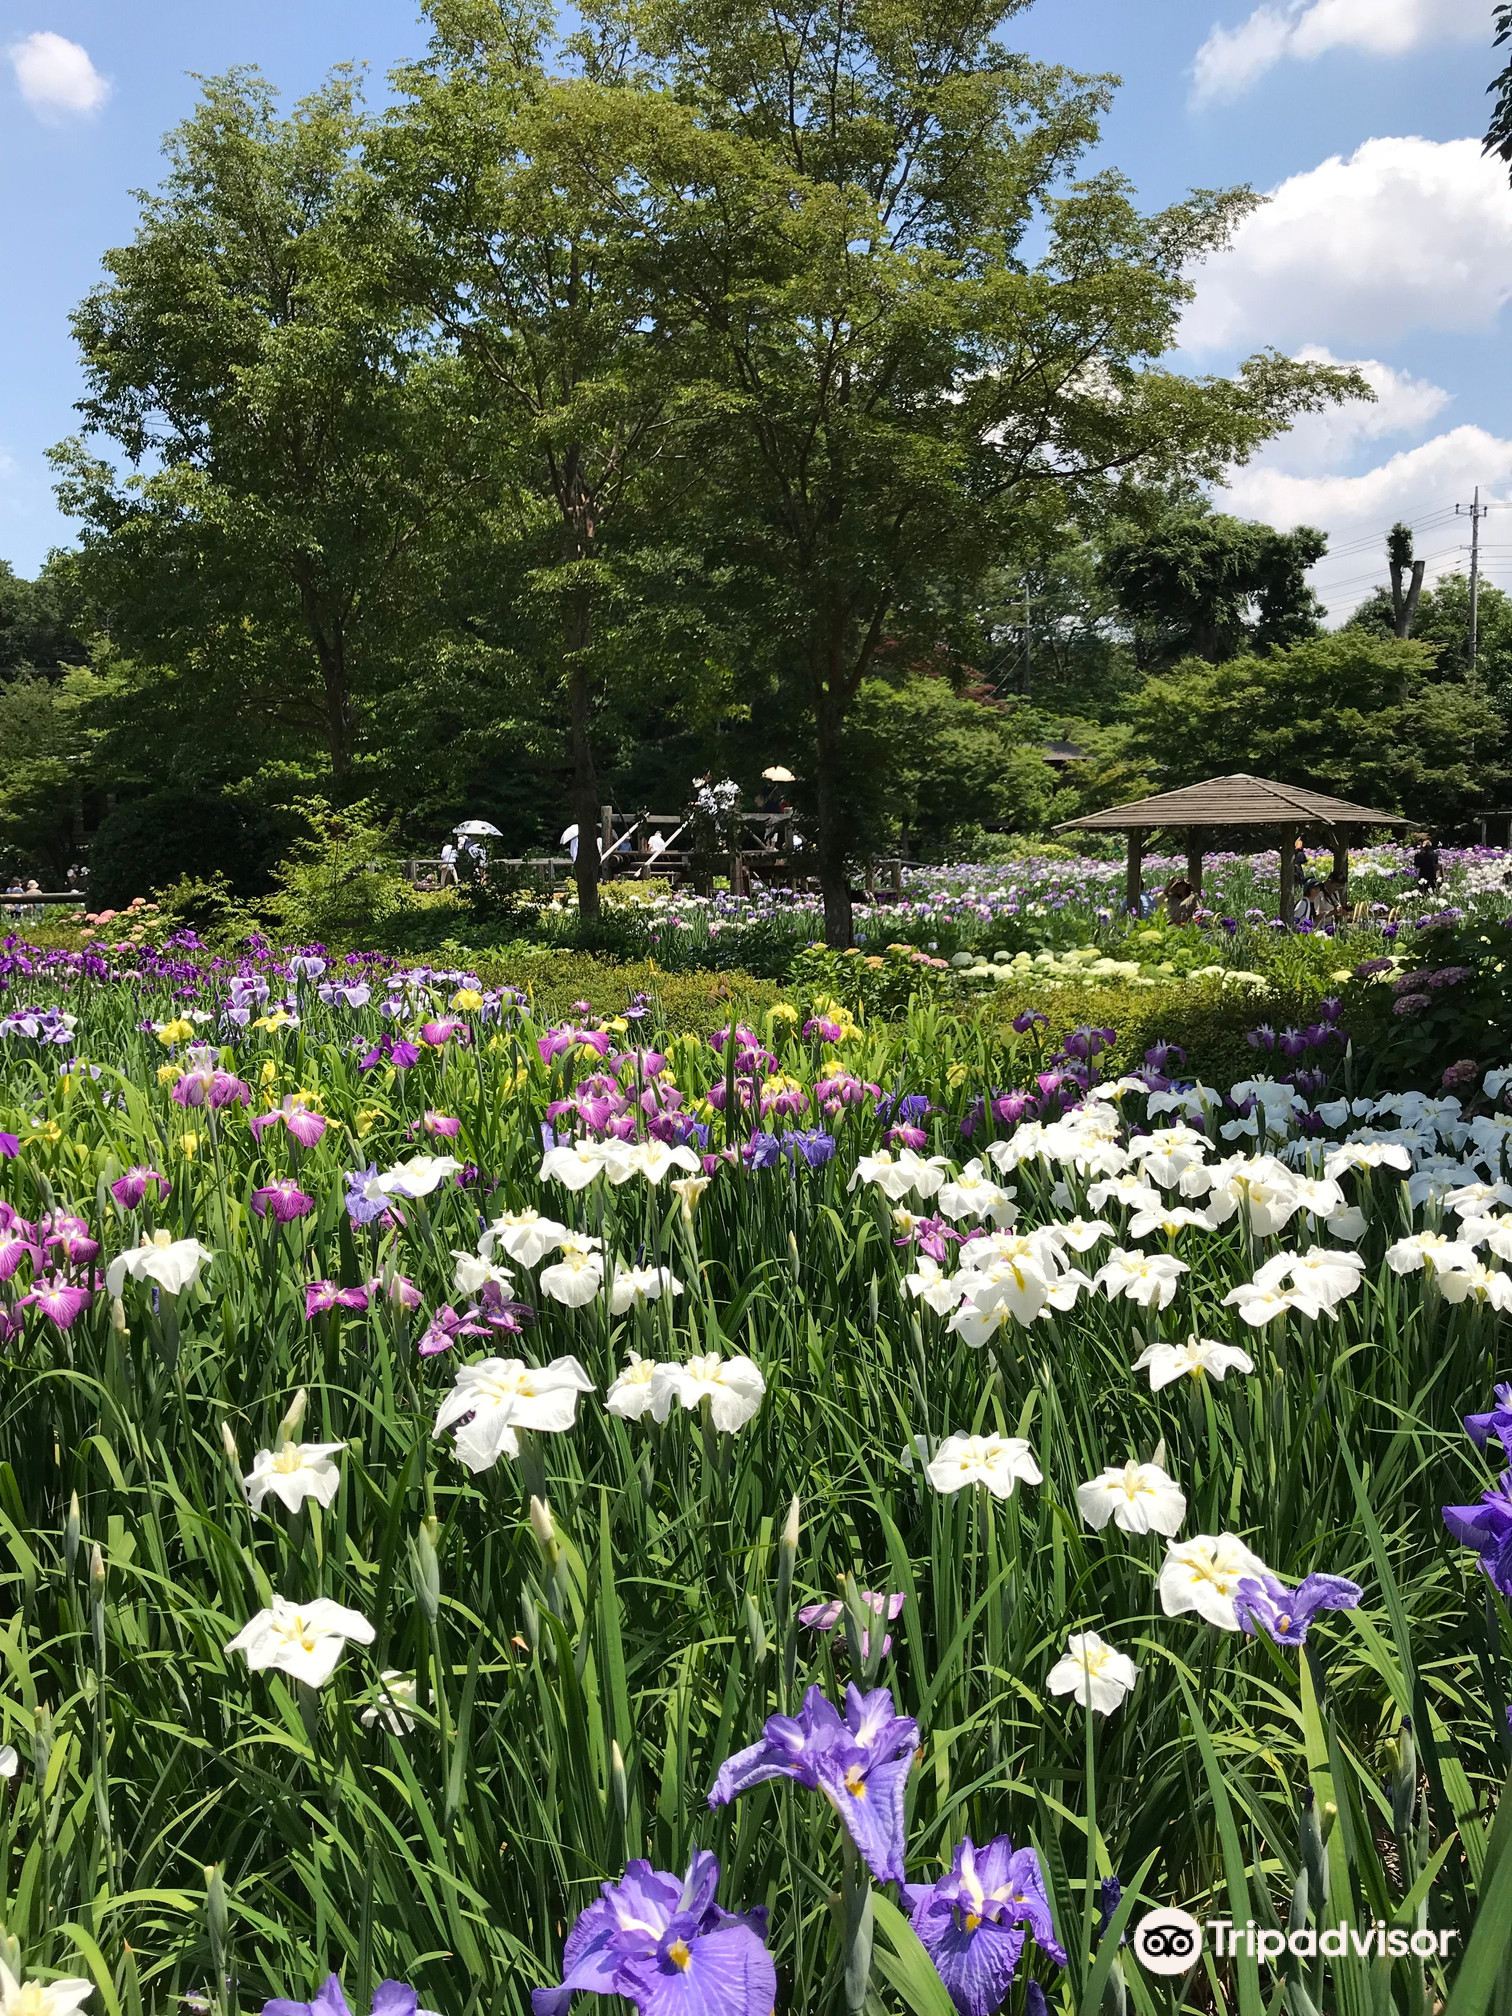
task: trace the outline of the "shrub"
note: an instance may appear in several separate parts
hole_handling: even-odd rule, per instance
[[[273,818],[227,799],[176,792],[161,792],[120,804],[104,818],[94,836],[89,855],[89,897],[93,908],[120,908],[139,895],[153,894],[186,877],[222,877],[237,894],[258,894],[269,889],[281,835]]]

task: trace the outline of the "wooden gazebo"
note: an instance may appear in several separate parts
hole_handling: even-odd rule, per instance
[[[1186,835],[1187,879],[1197,894],[1203,887],[1204,830],[1247,828],[1280,829],[1280,916],[1290,924],[1295,901],[1293,848],[1297,837],[1309,828],[1323,828],[1333,852],[1334,875],[1347,881],[1349,829],[1377,826],[1410,826],[1410,820],[1325,794],[1239,773],[1156,795],[1065,822],[1056,831],[1120,831],[1128,833],[1126,899],[1129,909],[1138,911],[1143,884],[1143,860],[1146,835],[1157,829]]]

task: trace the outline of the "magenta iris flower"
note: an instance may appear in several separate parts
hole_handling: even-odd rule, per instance
[[[454,1138],[460,1134],[461,1122],[458,1118],[427,1109],[424,1114],[422,1124],[426,1135],[439,1137]]]
[[[34,1307],[58,1329],[67,1330],[89,1308],[94,1295],[89,1288],[59,1280],[39,1280],[30,1291],[19,1298],[17,1307]]]
[[[250,1088],[243,1080],[224,1070],[207,1066],[197,1068],[181,1077],[170,1094],[175,1102],[187,1107],[206,1106],[212,1110],[218,1110],[231,1103],[250,1104]]]
[[[532,2016],[566,2016],[575,1993],[622,1996],[643,2016],[772,2016],[776,1999],[776,1971],[765,1944],[766,1911],[732,1914],[717,1905],[718,1862],[708,1851],[695,1851],[686,1880],[655,1869],[645,1860],[632,1860],[618,1883],[605,1883],[600,1898],[583,1911],[566,1939],[561,1985],[532,1991]]]
[[[459,1312],[450,1305],[442,1305],[434,1313],[416,1348],[421,1356],[429,1357],[454,1348],[458,1339],[487,1335],[487,1328],[476,1320],[477,1311],[471,1309]]]
[[[1260,1578],[1246,1577],[1235,1586],[1234,1611],[1245,1632],[1252,1637],[1263,1629],[1278,1644],[1301,1646],[1306,1640],[1309,1628],[1318,1612],[1356,1608],[1364,1594],[1360,1586],[1347,1578],[1324,1574],[1310,1574],[1292,1591],[1269,1572]]]
[[[930,1885],[904,1885],[904,1895],[915,1931],[962,2016],[992,2016],[1004,2005],[1029,1935],[1058,1963],[1064,1966],[1067,1955],[1056,1938],[1043,1873],[1033,1849],[1015,1849],[1008,1836],[999,1836],[978,1850],[968,1836],[957,1846],[949,1873]]]
[[[98,1256],[100,1247],[83,1220],[74,1215],[55,1211],[42,1221],[40,1229],[45,1247],[60,1249],[70,1266],[87,1264]]]
[[[852,1684],[846,1688],[844,1717],[817,1687],[810,1687],[797,1717],[774,1715],[767,1720],[761,1739],[722,1764],[708,1799],[711,1807],[721,1807],[758,1783],[785,1776],[822,1793],[830,1802],[877,1880],[904,1880],[904,1796],[919,1733],[915,1719],[895,1714],[890,1690],[880,1689],[864,1694]]]
[[[123,1209],[134,1209],[142,1203],[150,1187],[160,1200],[169,1194],[172,1186],[160,1172],[148,1167],[137,1165],[126,1170],[123,1175],[110,1185],[111,1194]]]
[[[353,2016],[337,1975],[331,1974],[312,2000],[307,2002],[278,1997],[264,2003],[261,2016]],[[396,1981],[384,1980],[374,1991],[369,2016],[434,2016],[434,2012],[420,2010],[416,1990]]]
[[[20,1144],[18,1136],[10,1132],[0,1131],[0,1157],[7,1159],[14,1159],[18,1157]]]
[[[42,1263],[42,1250],[29,1234],[31,1229],[16,1221],[4,1231],[0,1231],[0,1281],[9,1280],[24,1261],[34,1269]]]
[[[327,1128],[326,1120],[289,1094],[277,1109],[252,1118],[249,1124],[253,1134],[259,1136],[266,1128],[281,1122],[290,1136],[303,1147],[310,1147],[319,1142]]]
[[[361,1287],[339,1287],[327,1280],[318,1280],[305,1287],[305,1314],[308,1321],[318,1314],[340,1309],[360,1312],[367,1309],[369,1301],[368,1291]]]
[[[314,1199],[299,1189],[293,1178],[285,1178],[255,1190],[252,1194],[252,1208],[257,1215],[272,1218],[276,1223],[285,1224],[307,1216],[314,1208]]]

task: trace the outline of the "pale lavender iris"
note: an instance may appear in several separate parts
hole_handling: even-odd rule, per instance
[[[339,1977],[334,1973],[328,1977],[313,1999],[307,2002],[280,1997],[264,2003],[261,2016],[354,2016],[341,1988]],[[368,2016],[435,2016],[435,2012],[420,2010],[417,1992],[405,1984],[392,1980],[384,1980],[375,1988]]]
[[[852,1684],[846,1689],[844,1717],[817,1687],[810,1687],[797,1717],[774,1715],[767,1720],[761,1739],[722,1764],[708,1799],[711,1807],[720,1807],[760,1782],[783,1776],[824,1793],[877,1880],[904,1880],[904,1800],[908,1775],[919,1740],[915,1719],[894,1714],[891,1691],[880,1689],[864,1694]]]
[[[1234,1592],[1234,1611],[1244,1631],[1252,1636],[1263,1630],[1278,1644],[1299,1646],[1305,1643],[1310,1625],[1320,1612],[1355,1608],[1364,1596],[1361,1586],[1346,1578],[1327,1574],[1310,1574],[1292,1591],[1273,1575],[1268,1573],[1259,1578],[1247,1577],[1239,1581]]]
[[[826,1602],[803,1606],[799,1612],[799,1622],[821,1633],[829,1633],[843,1627],[845,1608],[843,1601],[838,1598]],[[863,1591],[859,1601],[876,1616],[892,1623],[900,1616],[906,1600],[903,1594],[883,1594],[872,1591]],[[870,1658],[870,1631],[863,1629],[860,1641],[861,1654],[864,1660]],[[893,1641],[890,1634],[884,1634],[881,1647],[883,1657],[891,1651]]]
[[[686,1880],[655,1869],[645,1860],[632,1860],[620,1882],[604,1884],[601,1897],[583,1911],[566,1939],[561,1985],[532,1991],[532,2016],[565,2016],[576,1993],[621,1996],[643,2016],[772,2016],[776,1998],[776,1971],[765,1945],[766,1912],[731,1914],[715,1902],[719,1871],[715,1857],[706,1851],[695,1851]]]
[[[254,1135],[260,1135],[266,1128],[281,1122],[289,1134],[301,1147],[311,1147],[320,1141],[327,1128],[327,1120],[291,1095],[284,1100],[278,1109],[253,1117],[249,1124]]]
[[[932,1885],[904,1885],[904,1895],[915,1931],[962,2016],[992,2016],[1004,2005],[1030,1934],[1045,1953],[1064,1966],[1067,1955],[1057,1940],[1041,1865],[1032,1848],[1015,1849],[1009,1837],[1000,1835],[979,1849],[966,1837],[956,1848],[950,1871]]]

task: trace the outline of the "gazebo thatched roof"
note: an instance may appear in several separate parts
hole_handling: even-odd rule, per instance
[[[1063,823],[1054,830],[1140,831],[1155,828],[1328,825],[1410,826],[1411,820],[1317,792],[1237,773],[1106,809]]]

